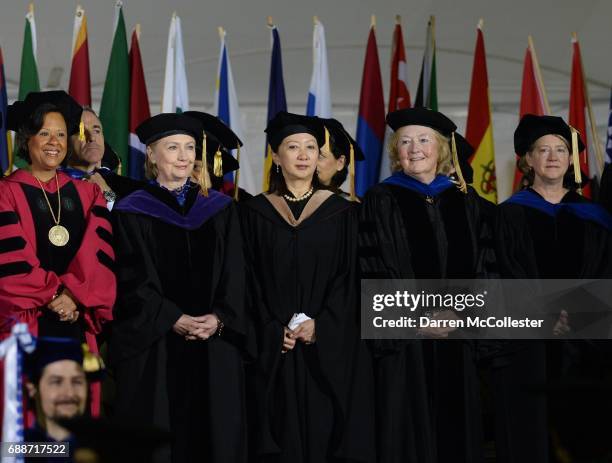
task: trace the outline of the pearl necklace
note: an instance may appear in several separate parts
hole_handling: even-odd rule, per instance
[[[312,185],[309,190],[301,196],[299,197],[295,197],[284,194],[283,196],[287,201],[294,202],[299,202],[309,198],[312,195],[314,191],[314,187]]]

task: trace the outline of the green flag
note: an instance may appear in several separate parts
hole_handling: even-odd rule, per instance
[[[130,83],[129,64],[126,30],[122,9],[122,4],[119,0],[116,5],[116,24],[109,63],[103,92],[99,115],[103,126],[105,139],[118,155],[120,159],[122,172],[128,172],[129,114]]]
[[[23,100],[31,92],[36,92],[40,91],[40,86],[36,60],[36,31],[33,6],[31,3],[29,9],[26,15],[24,38],[21,61],[18,99]],[[27,166],[26,161],[16,155],[14,159],[14,163],[16,167],[23,168]]]

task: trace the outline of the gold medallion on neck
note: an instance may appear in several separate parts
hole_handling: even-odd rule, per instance
[[[51,227],[49,231],[48,236],[49,240],[54,246],[61,247],[65,246],[69,241],[69,232],[64,226],[60,225],[56,225]]]

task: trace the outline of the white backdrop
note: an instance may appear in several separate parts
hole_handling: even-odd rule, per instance
[[[390,43],[396,13],[402,16],[408,66],[409,88],[414,99],[429,14],[436,15],[439,108],[454,119],[462,131],[465,126],[477,22],[483,17],[493,115],[499,197],[503,199],[509,194],[513,164],[512,133],[517,122],[523,59],[529,33],[533,36],[553,113],[567,118],[571,61],[570,33],[578,32],[599,135],[603,142],[607,125],[612,71],[612,0],[515,0],[508,2],[493,0],[377,0],[283,0],[221,1],[180,0],[168,1],[124,0],[124,12],[129,35],[137,22],[142,25],[141,48],[152,112],[159,112],[169,20],[174,10],[182,17],[191,109],[211,110],[215,84],[219,42],[217,26],[225,28],[245,130],[245,139],[250,155],[248,161],[259,176],[262,169],[270,52],[270,38],[265,16],[272,15],[281,35],[286,92],[290,110],[304,113],[312,63],[312,16],[317,15],[326,27],[334,115],[354,134],[364,54],[371,14],[377,14],[377,35],[386,99],[388,90]],[[38,34],[38,60],[41,86],[66,89],[69,76],[73,18],[76,0],[39,0],[34,2]],[[109,57],[113,23],[113,0],[82,0],[88,18],[90,57],[93,88],[94,107],[98,107]],[[0,0],[0,42],[4,55],[10,101],[16,97],[27,1]],[[55,83],[49,80],[53,68],[61,76]]]

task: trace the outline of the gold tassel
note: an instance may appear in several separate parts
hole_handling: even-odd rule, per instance
[[[217,177],[222,177],[223,175],[222,160],[222,156],[221,152],[218,147],[218,149],[215,154],[213,164],[213,174]]]
[[[572,155],[574,174],[574,180],[577,185],[577,192],[582,196],[582,187],[581,189],[582,180],[579,155],[578,148],[578,131],[574,127],[570,126],[571,133],[572,139],[571,141],[572,145]]]
[[[235,175],[234,184],[234,199],[235,201],[239,201],[239,176],[240,166],[236,171]],[[240,144],[238,144],[236,150],[237,148],[236,158],[239,165],[240,163]]]
[[[349,154],[349,166],[350,198],[351,201],[356,201],[357,199],[355,188],[355,159],[354,148],[353,144],[349,142],[350,149]]]
[[[456,145],[455,136],[454,132],[452,132],[451,137],[452,156],[454,167],[458,177],[459,181],[459,189],[465,194],[467,194],[467,186],[462,173],[459,162]]]
[[[81,121],[79,124],[79,141],[83,142],[86,140],[85,133],[84,123]]]
[[[83,357],[83,370],[87,373],[93,373],[98,372],[104,369],[104,364],[102,358],[98,355],[91,352],[87,344],[83,343],[81,347],[82,347]]]
[[[325,142],[322,148],[324,148],[328,151],[331,152],[330,139],[330,135],[328,130],[325,126],[324,128],[325,132]]]
[[[201,194],[206,197],[208,197],[208,189],[206,183],[207,162],[206,162],[207,144],[206,142],[207,138],[205,130],[203,133],[202,152],[202,164],[201,171],[199,177],[199,183]]]

